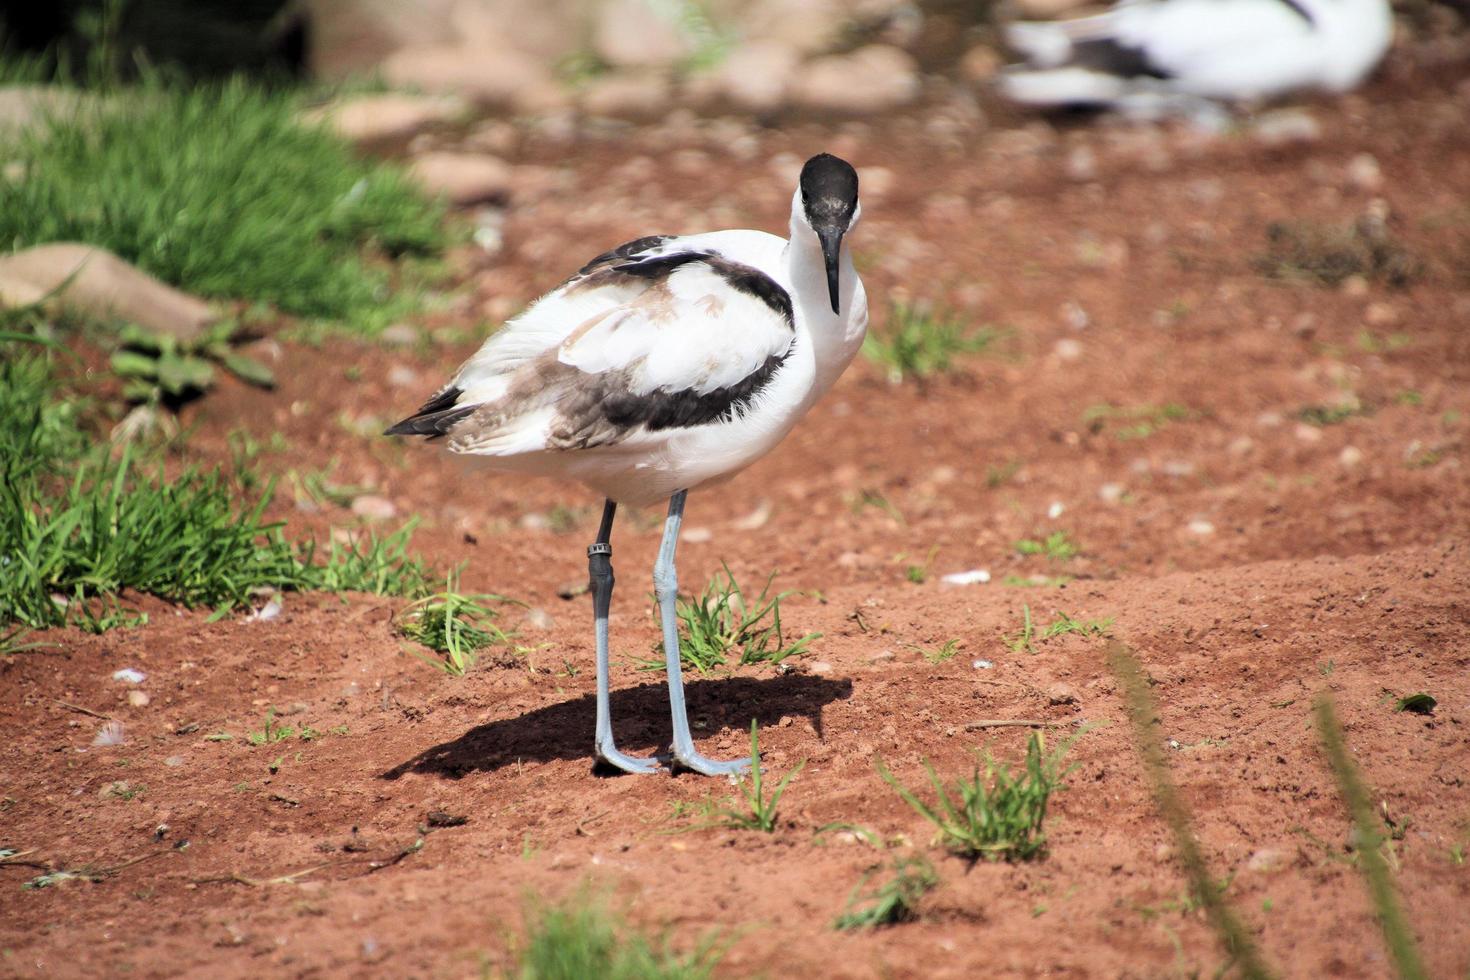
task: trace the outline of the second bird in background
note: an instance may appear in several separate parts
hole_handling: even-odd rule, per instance
[[[1015,23],[1006,28],[1006,40],[1027,62],[1010,68],[999,78],[1000,92],[1016,102],[1040,106],[1090,105],[1115,108],[1129,114],[1152,116],[1170,112],[1218,115],[1212,102],[1263,99],[1311,88],[1341,93],[1357,86],[1380,61],[1392,40],[1392,17],[1387,0],[1125,0],[1103,14],[1064,21]]]

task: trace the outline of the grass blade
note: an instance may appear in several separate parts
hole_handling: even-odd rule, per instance
[[[1314,707],[1317,725],[1325,752],[1357,833],[1359,862],[1384,937],[1401,977],[1407,980],[1424,980],[1428,977],[1397,896],[1391,875],[1381,851],[1384,839],[1373,810],[1368,790],[1348,752],[1331,696],[1324,692],[1316,700]]]
[[[1173,835],[1192,890],[1200,902],[1228,952],[1239,966],[1242,976],[1252,980],[1272,977],[1253,940],[1225,898],[1221,887],[1210,875],[1198,842],[1192,831],[1190,815],[1174,784],[1163,749],[1151,728],[1158,716],[1157,710],[1141,667],[1130,649],[1118,640],[1108,646],[1109,665],[1124,691],[1125,703],[1137,750],[1141,757],[1154,799]]]

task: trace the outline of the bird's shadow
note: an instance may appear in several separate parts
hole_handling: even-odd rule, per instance
[[[591,694],[474,727],[454,740],[435,745],[380,775],[390,781],[410,772],[455,779],[475,771],[491,771],[521,762],[564,759],[593,761],[595,697]],[[826,704],[851,697],[851,682],[797,674],[766,678],[739,677],[693,681],[686,685],[686,699],[695,733],[725,728],[747,729],[754,717],[764,728],[789,715],[804,715],[822,738],[821,712]],[[666,688],[660,682],[612,692],[611,711],[614,732],[621,749],[637,755],[666,745],[670,725]]]

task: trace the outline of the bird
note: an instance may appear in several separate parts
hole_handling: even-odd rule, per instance
[[[1124,0],[1102,14],[1058,22],[1016,22],[1005,28],[1005,39],[1027,62],[1006,68],[998,82],[1001,93],[1015,102],[1039,106],[1089,105],[1114,108],[1137,115],[1159,115],[1173,110],[1195,111],[1206,117],[1220,112],[1217,102],[1264,100],[1307,88],[1341,93],[1357,86],[1380,61],[1391,42],[1392,20],[1388,0]]]
[[[595,755],[618,770],[642,774],[680,767],[714,777],[748,771],[751,759],[719,761],[700,755],[691,737],[683,690],[676,613],[676,547],[688,493],[728,479],[772,450],[840,376],[862,345],[869,319],[866,292],[853,264],[850,235],[861,219],[857,171],[846,160],[821,152],[804,162],[793,194],[788,238],[748,229],[640,237],[598,255],[490,337],[417,412],[385,430],[388,435],[425,436],[456,453],[480,457],[492,470],[563,477],[583,483],[604,498],[600,527],[588,553],[596,654]],[[669,751],[643,759],[618,750],[613,734],[609,698],[608,614],[614,584],[611,533],[617,506],[649,506],[667,499],[667,515],[653,573],[664,646],[673,736]]]

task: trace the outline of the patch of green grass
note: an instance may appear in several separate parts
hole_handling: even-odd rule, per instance
[[[1005,638],[1006,645],[1014,652],[1020,652],[1024,650],[1029,653],[1034,653],[1034,641],[1036,632],[1029,604],[1023,604],[1023,620],[1021,628]]]
[[[1146,438],[1175,422],[1192,418],[1194,413],[1185,406],[1177,403],[1168,403],[1161,405],[1151,405],[1119,407],[1108,404],[1092,405],[1083,412],[1082,421],[1094,434],[1109,430],[1119,440],[1133,440]]]
[[[1052,561],[1066,561],[1079,554],[1079,548],[1070,538],[1066,531],[1058,530],[1041,540],[1031,539],[1023,539],[1015,543],[1015,550],[1020,554],[1029,556],[1040,555]]]
[[[759,749],[757,723],[753,719],[751,727],[751,770],[749,775],[741,779],[737,785],[744,807],[738,809],[732,806],[721,807],[718,812],[722,826],[734,829],[756,830],[766,833],[773,833],[778,823],[778,804],[792,779],[805,767],[805,760],[778,781],[767,799]]]
[[[1077,737],[1064,740],[1058,747],[1047,753],[1041,736],[1033,732],[1028,739],[1025,762],[1017,774],[985,754],[969,778],[958,778],[948,787],[927,761],[924,766],[937,799],[932,808],[894,776],[879,757],[875,762],[879,774],[917,813],[936,827],[938,843],[968,860],[1028,860],[1044,853],[1046,837],[1042,829],[1050,796],[1059,789],[1074,766],[1062,767],[1062,759]]]
[[[509,976],[522,980],[707,980],[725,951],[715,939],[706,939],[688,953],[676,953],[666,939],[656,945],[647,937],[627,926],[608,910],[606,901],[583,892],[560,904],[534,906],[528,910],[529,927]]]
[[[1137,751],[1141,756],[1155,802],[1171,831],[1189,882],[1192,896],[1205,910],[1211,923],[1242,976],[1255,980],[1272,977],[1249,932],[1225,898],[1223,885],[1210,875],[1198,841],[1192,831],[1190,814],[1173,782],[1164,748],[1156,727],[1159,715],[1149,687],[1149,680],[1131,650],[1120,641],[1113,641],[1108,648],[1109,666],[1123,689],[1125,704]]]
[[[1363,403],[1355,400],[1350,402],[1334,405],[1306,405],[1297,412],[1297,419],[1314,426],[1321,427],[1338,424],[1352,418],[1373,415],[1373,408]]]
[[[1346,226],[1330,226],[1307,222],[1276,222],[1267,227],[1268,249],[1252,261],[1256,270],[1269,278],[1334,287],[1353,275],[1402,289],[1423,274],[1423,264],[1377,223],[1365,220]]]
[[[861,351],[870,360],[884,369],[890,382],[897,385],[907,377],[922,379],[952,370],[954,359],[961,355],[982,352],[991,347],[999,337],[998,332],[989,328],[972,326],[950,315],[932,310],[925,306],[895,303],[883,330],[869,330]]]
[[[985,479],[987,488],[996,489],[1008,482],[1019,472],[1023,464],[1021,460],[1012,460],[1002,464],[991,464],[987,466]]]
[[[248,733],[247,740],[250,745],[270,745],[296,737],[297,733],[293,726],[278,724],[274,709],[267,709],[262,729]]]
[[[1035,653],[1034,642],[1072,633],[1087,636],[1104,636],[1115,618],[1085,620],[1077,619],[1060,610],[1054,611],[1055,619],[1050,623],[1040,626],[1034,621],[1029,604],[1023,604],[1023,621],[1020,628],[1005,638],[1006,645],[1015,652]]]
[[[915,855],[907,858],[900,857],[894,859],[892,874],[877,887],[869,892],[863,893],[876,868],[865,874],[849,896],[844,913],[835,920],[834,927],[840,930],[869,929],[911,921],[917,917],[917,905],[922,896],[938,884],[939,879],[931,864],[924,857]]]
[[[503,603],[512,601],[498,594],[460,594],[456,576],[451,573],[442,592],[420,599],[406,610],[399,625],[401,635],[444,655],[443,659],[422,658],[452,676],[463,676],[475,663],[475,652],[493,644],[509,642],[510,636],[493,622],[499,613],[487,603]]]
[[[878,490],[865,488],[857,493],[844,496],[845,500],[854,514],[860,514],[868,508],[872,508],[882,512],[899,524],[906,524],[906,519],[900,510]]]
[[[1073,576],[1022,576],[1014,574],[1009,574],[1002,579],[1003,586],[1018,587],[1059,588],[1068,584],[1073,580]]]
[[[914,584],[922,584],[928,579],[934,559],[939,549],[939,545],[932,546],[921,564],[910,564],[905,566],[905,579]]]
[[[1369,792],[1346,745],[1331,696],[1323,692],[1316,700],[1315,711],[1318,730],[1329,762],[1357,834],[1359,862],[1383,934],[1401,977],[1407,980],[1417,980],[1428,976],[1418,953],[1412,930],[1407,921],[1395,890],[1393,879],[1382,852],[1385,842],[1373,809]]]
[[[959,638],[954,638],[937,647],[929,648],[913,645],[909,647],[917,651],[931,664],[937,664],[945,662],[956,656],[963,644],[963,640]]]
[[[0,593],[0,626],[17,623],[32,628],[73,625],[98,631],[138,620],[118,607],[116,598],[124,589],[147,593],[187,607],[212,606],[219,615],[248,605],[259,589],[353,591],[422,596],[428,577],[423,565],[406,553],[411,524],[384,539],[372,535],[347,543],[333,541],[320,563],[315,542],[288,542],[280,525],[263,519],[274,488],[268,483],[256,499],[237,502],[221,472],[187,469],[169,478],[160,463],[139,462],[141,450],[128,443],[117,455],[85,429],[80,415],[86,402],[60,391],[45,357],[0,347],[0,541],[5,542],[0,558],[7,585]]]
[[[123,395],[130,400],[141,402],[176,401],[206,391],[214,385],[217,366],[229,371],[247,383],[270,390],[275,384],[273,372],[265,365],[235,351],[231,345],[238,326],[234,322],[223,321],[207,329],[199,338],[187,342],[132,325],[125,326],[120,334],[121,347],[111,355],[110,364],[113,373],[124,379]]]
[[[701,594],[689,601],[679,600],[676,605],[681,637],[680,652],[682,665],[705,673],[726,665],[728,655],[739,649],[738,665],[765,664],[777,665],[788,658],[806,653],[809,644],[820,637],[821,633],[810,633],[788,643],[781,621],[780,603],[793,592],[770,593],[776,573],[772,572],[758,596],[749,601],[728,566],[723,565],[723,580],[718,573]],[[666,667],[661,643],[657,647],[661,657],[639,661],[639,669],[663,671]]]
[[[445,244],[442,206],[423,197],[396,166],[366,160],[326,129],[299,124],[294,96],[237,79],[184,87],[152,79],[133,90],[119,90],[74,112],[58,113],[14,142],[6,155],[25,177],[0,182],[0,240],[12,249],[52,241],[84,241],[103,246],[166,281],[203,296],[265,300],[300,316],[355,320],[356,326],[381,327],[392,318],[387,272],[364,258],[365,250],[388,257],[437,254]]]
[[[1083,620],[1077,619],[1062,611],[1058,610],[1054,613],[1056,620],[1042,628],[1040,635],[1042,639],[1073,633],[1085,636],[1103,636],[1115,620],[1115,616],[1102,619]]]

